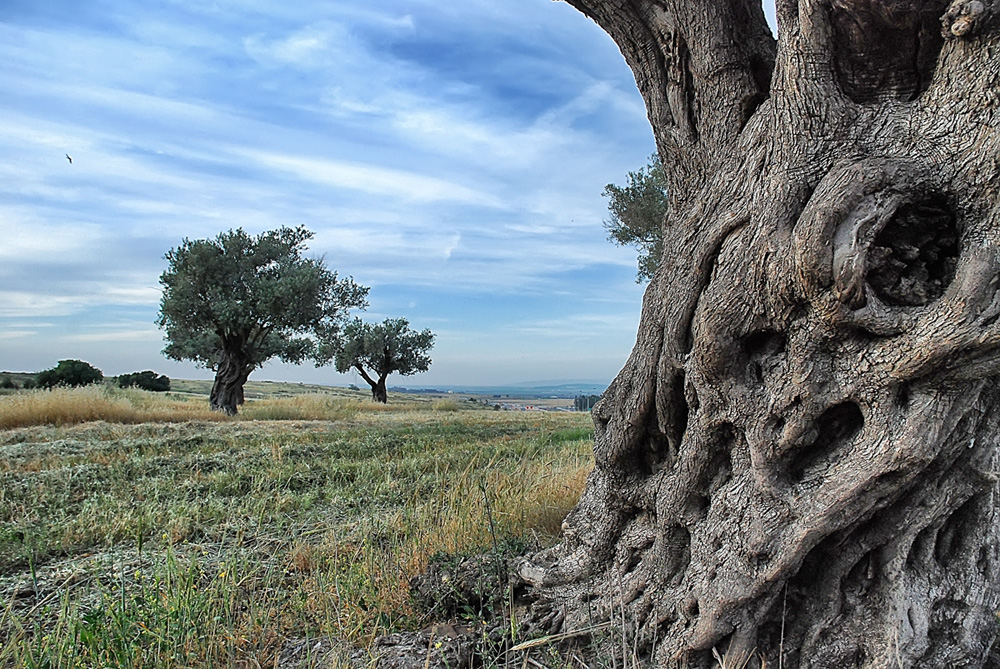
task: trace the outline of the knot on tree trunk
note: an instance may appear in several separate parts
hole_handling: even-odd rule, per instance
[[[942,19],[943,34],[947,37],[970,38],[995,25],[999,10],[995,0],[954,0],[949,7]]]

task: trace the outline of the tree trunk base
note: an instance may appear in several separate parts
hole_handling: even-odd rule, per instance
[[[623,648],[664,668],[715,669],[717,653],[737,666],[797,669],[993,667],[1000,577],[1000,537],[995,460],[1000,423],[986,408],[1000,403],[1000,383],[973,382],[952,391],[945,413],[954,413],[943,439],[926,423],[913,426],[930,450],[916,458],[895,456],[898,469],[881,474],[860,472],[821,507],[811,507],[808,496],[757,488],[745,437],[737,435],[702,443],[698,453],[680,453],[672,469],[645,478],[598,465],[579,504],[564,523],[564,543],[521,562],[517,572],[535,600],[524,626],[535,634],[569,633],[609,622],[627,642]],[[602,639],[606,652],[623,654],[622,638]]]
[[[369,381],[371,388],[373,402],[384,404],[387,404],[387,390],[385,377],[384,377],[374,382]]]
[[[221,357],[210,395],[210,406],[212,410],[219,411],[231,416],[237,415],[239,406],[244,403],[244,386],[253,368],[252,364],[242,361],[238,355],[224,352]]]

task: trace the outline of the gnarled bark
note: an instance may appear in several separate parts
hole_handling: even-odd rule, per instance
[[[711,667],[713,650],[788,668],[983,666],[995,633],[998,593],[997,449],[1000,396],[1000,166],[995,155],[1000,143],[1000,51],[995,4],[976,1],[779,0],[779,44],[770,42],[759,7],[746,0],[569,0],[613,35],[636,74],[670,181],[672,207],[665,223],[663,264],[646,292],[637,343],[626,365],[595,409],[595,467],[581,501],[565,522],[563,543],[521,564],[520,573],[537,597],[530,624],[546,632],[578,629],[603,620],[625,621],[641,652],[666,667]]]
[[[241,349],[235,350],[223,350],[220,354],[220,358],[210,395],[210,407],[214,410],[221,411],[229,415],[236,415],[238,406],[244,404],[244,386],[254,366],[249,356],[241,353]]]

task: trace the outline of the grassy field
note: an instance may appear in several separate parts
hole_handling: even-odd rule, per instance
[[[99,388],[29,392],[0,396],[0,667],[272,667],[288,639],[335,637],[364,648],[386,631],[419,629],[431,622],[411,604],[407,583],[436,555],[491,550],[496,544],[550,542],[580,493],[593,461],[589,414],[475,410],[477,404],[454,399],[405,400],[384,407],[359,399],[366,394],[266,392],[248,401],[237,419],[210,412],[200,389],[174,386],[179,391],[164,395]]]

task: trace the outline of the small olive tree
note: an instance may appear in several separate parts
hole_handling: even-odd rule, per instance
[[[394,372],[405,376],[428,370],[431,360],[427,353],[433,347],[434,334],[428,329],[418,332],[410,329],[406,318],[387,319],[381,324],[365,323],[358,317],[344,327],[339,337],[326,337],[321,341],[317,358],[317,366],[333,362],[338,372],[344,373],[354,368],[371,387],[373,400],[385,404],[387,400],[386,378]]]
[[[254,238],[241,229],[231,230],[209,240],[186,240],[165,255],[169,268],[159,277],[163,288],[158,324],[166,330],[165,356],[178,360],[188,359],[217,372],[210,396],[211,407],[234,416],[243,400],[243,387],[252,371],[274,357],[294,364],[314,356],[316,332],[324,332],[329,338],[337,333],[350,308],[365,308],[368,289],[327,269],[322,259],[304,257],[305,244],[314,234],[302,226],[263,232]]]

